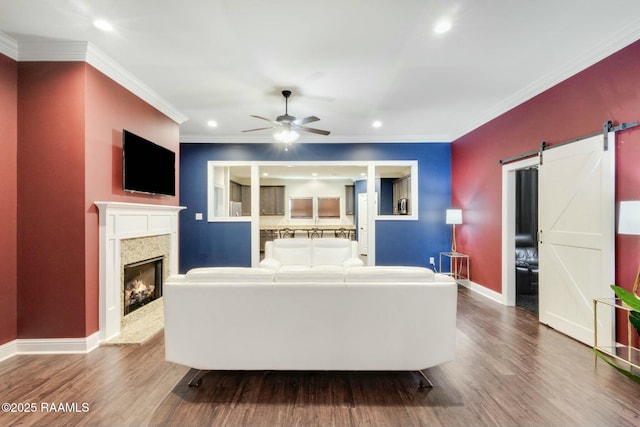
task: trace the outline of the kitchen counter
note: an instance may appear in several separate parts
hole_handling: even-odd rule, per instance
[[[260,230],[282,230],[287,228],[298,231],[309,230],[315,228],[322,230],[337,230],[341,228],[344,228],[348,230],[355,230],[355,224],[320,224],[316,225],[312,224],[298,224],[296,225],[260,225]]]
[[[295,225],[273,225],[269,226],[265,225],[260,225],[260,249],[264,251],[264,242],[283,237],[282,230],[288,229],[293,231],[293,237],[338,237],[339,235],[338,230],[344,229],[344,233],[340,237],[345,237],[355,241],[355,224],[321,224],[317,225],[311,224],[297,224]],[[318,233],[311,233],[312,229],[318,229]]]

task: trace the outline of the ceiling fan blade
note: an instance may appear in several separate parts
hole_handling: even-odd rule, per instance
[[[304,118],[295,120],[294,123],[294,124],[298,125],[302,125],[320,120],[318,117],[314,116],[309,116]]]
[[[267,121],[274,123],[278,123],[276,122],[275,122],[271,119],[266,118],[261,116],[255,115],[250,115],[250,117],[252,117]]]
[[[259,128],[244,130],[241,132],[249,132],[263,130],[269,129],[273,129],[276,127],[274,126],[270,127],[267,127]]]
[[[303,126],[295,126],[295,128],[300,130],[306,132],[314,133],[324,135],[329,135],[330,133],[329,131],[312,128]]]

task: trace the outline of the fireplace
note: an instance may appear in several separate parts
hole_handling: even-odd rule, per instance
[[[123,313],[125,316],[145,305],[161,297],[162,295],[163,271],[163,256],[124,265],[123,298]]]
[[[120,334],[124,317],[123,300],[124,266],[138,261],[164,256],[164,267],[163,280],[172,274],[178,274],[178,214],[185,207],[146,204],[100,201],[95,203],[99,210],[100,254],[99,269],[100,274],[99,317],[99,341],[105,342],[116,337]]]

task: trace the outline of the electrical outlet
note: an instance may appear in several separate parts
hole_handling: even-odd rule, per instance
[[[434,265],[435,264],[435,260],[434,257],[429,257],[429,263],[430,265]]]

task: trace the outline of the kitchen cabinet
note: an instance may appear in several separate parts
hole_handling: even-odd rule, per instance
[[[283,216],[285,213],[285,186],[274,186],[271,185],[267,186],[260,186],[260,215],[265,216]]]
[[[405,199],[409,200],[411,197],[411,178],[412,177],[408,176],[394,181],[393,186],[393,198],[394,214],[398,214],[398,201],[401,199]],[[411,210],[411,206],[409,203],[409,211]]]
[[[410,181],[411,183],[410,177],[405,177],[394,181],[394,198],[396,201],[401,198],[410,198],[411,189],[410,186]]]
[[[242,216],[251,216],[251,187],[247,185],[242,185],[241,190],[242,213]]]
[[[243,185],[238,183],[234,181],[230,181],[229,188],[229,202],[241,202],[241,216],[251,216],[251,187],[248,185]]]
[[[345,185],[345,215],[355,215],[355,185]]]
[[[242,200],[242,185],[234,181],[229,181],[229,200],[232,202],[241,202]]]

